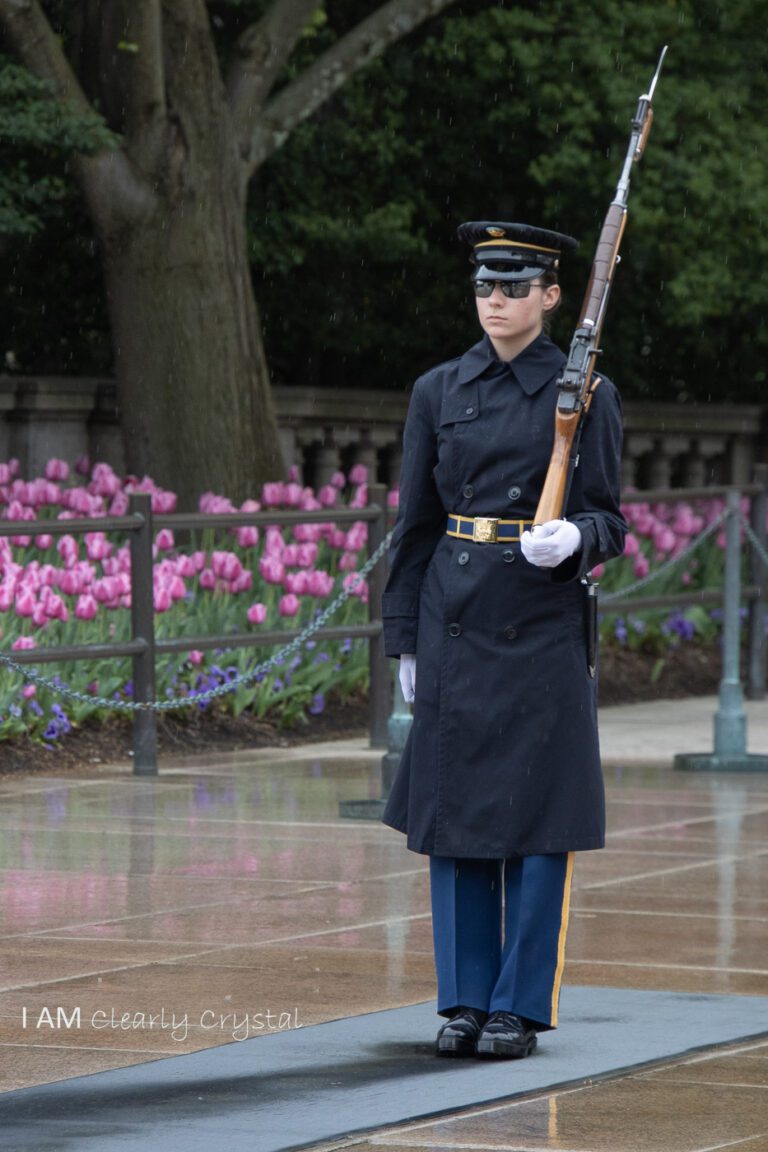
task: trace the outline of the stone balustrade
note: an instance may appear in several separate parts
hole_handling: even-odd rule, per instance
[[[755,463],[768,461],[768,405],[678,404],[633,401],[625,403],[625,446],[622,468],[625,488],[697,487],[708,484],[747,483]],[[285,461],[298,465],[303,482],[317,486],[326,482],[334,472],[360,462],[368,467],[370,476],[395,488],[400,470],[402,427],[407,409],[408,393],[329,388],[277,387],[274,391]],[[114,381],[107,379],[0,375],[0,461],[17,456],[24,476],[38,475],[51,455],[71,460],[82,454],[109,462],[119,473],[125,470]]]

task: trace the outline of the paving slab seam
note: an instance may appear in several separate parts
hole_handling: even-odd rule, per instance
[[[638,910],[626,908],[581,908],[571,903],[571,915],[587,916],[593,918],[604,915],[632,916],[654,918],[714,920],[718,921],[723,918],[717,913],[691,912],[677,912],[657,910]],[[746,922],[765,923],[766,916],[750,916],[733,914],[729,913],[728,922]]]
[[[600,881],[593,881],[580,885],[580,891],[601,889],[639,880],[658,878],[664,876],[705,868],[720,867],[725,864],[733,864],[749,862],[768,856],[768,848],[744,855],[726,855],[714,856],[709,859],[663,869],[655,869],[641,873],[635,873]]]
[[[637,961],[598,959],[600,958],[580,959],[569,955],[567,964],[576,964],[592,966],[681,971],[695,971],[729,973],[745,975],[763,975],[768,976],[768,969],[759,969],[732,967],[720,967],[708,965],[699,965],[676,963],[665,964],[658,962],[645,962]]]
[[[432,914],[428,912],[361,923],[354,923],[325,929],[262,940],[257,939],[241,941],[232,945],[217,944],[214,950],[221,948],[230,948],[250,947],[299,941],[329,935],[339,935],[362,930],[373,927],[384,927],[413,921],[430,919]],[[74,936],[65,936],[59,934],[71,930],[65,928],[47,931],[46,939],[55,940],[102,941],[105,937],[80,935]],[[130,944],[156,944],[158,940],[151,938],[132,938]],[[172,943],[194,945],[197,941],[181,939]],[[38,938],[37,932],[23,937],[29,939]]]

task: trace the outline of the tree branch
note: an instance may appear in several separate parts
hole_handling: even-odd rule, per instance
[[[165,73],[163,57],[163,38],[161,4],[160,0],[130,0],[124,7],[124,20],[121,43],[117,45],[122,61],[126,97],[125,116],[126,135],[130,152],[144,172],[156,171],[162,155],[166,125]]]
[[[37,0],[0,0],[0,25],[18,56],[29,70],[40,78],[50,82],[60,102],[67,105],[80,115],[95,114],[78,81],[64,53],[60,43]],[[72,164],[96,226],[106,235],[145,206],[151,194],[148,189],[136,176],[124,153],[119,150],[106,149],[92,156],[75,154]]]
[[[269,102],[253,124],[249,153],[245,161],[249,176],[282,145],[296,126],[311,115],[355,73],[384,52],[388,47],[449,6],[454,0],[389,0],[377,12],[365,19],[324,54],[304,73]]]
[[[236,44],[237,55],[230,68],[226,85],[234,123],[245,145],[249,144],[254,119],[264,104],[282,68],[289,58],[309,19],[318,6],[318,0],[275,0],[260,21],[245,30]]]

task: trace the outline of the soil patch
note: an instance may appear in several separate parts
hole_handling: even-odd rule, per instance
[[[220,711],[193,712],[183,719],[163,714],[158,721],[158,753],[165,762],[194,753],[294,746],[314,742],[364,736],[368,729],[368,701],[358,695],[344,702],[330,700],[324,712],[291,729],[281,729],[275,723],[244,714],[237,718]],[[717,693],[721,671],[720,647],[703,648],[689,643],[664,659],[642,652],[604,646],[600,656],[599,700],[601,705],[625,704],[657,699],[672,699]],[[131,764],[131,720],[119,715],[103,723],[89,723],[69,734],[58,747],[50,750],[32,741],[18,740],[0,744],[0,777],[20,773],[79,774],[102,771],[105,764]]]

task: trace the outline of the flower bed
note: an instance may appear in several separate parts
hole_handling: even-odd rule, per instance
[[[212,514],[263,509],[329,510],[327,523],[231,529],[226,536],[210,527],[178,544],[168,529],[157,531],[154,546],[154,598],[157,638],[269,630],[290,623],[299,631],[348,583],[364,561],[368,525],[362,520],[343,530],[331,520],[334,508],[363,508],[367,502],[366,469],[358,466],[316,492],[295,482],[264,484],[258,500],[247,500],[237,509],[227,498],[209,493],[200,498],[200,512]],[[126,514],[131,492],[150,492],[154,513],[173,512],[177,497],[146,478],[119,478],[107,464],[79,461],[72,471],[64,461],[52,459],[41,478],[21,480],[15,461],[0,465],[0,516],[19,522],[19,535],[0,539],[0,645],[4,651],[129,639],[131,585],[128,544],[119,534],[96,532],[55,538],[34,533],[34,521]],[[220,699],[213,706],[293,725],[309,714],[321,713],[330,694],[341,700],[368,687],[367,642],[347,640],[336,642],[309,642],[284,665]],[[52,745],[87,719],[107,714],[94,697],[130,700],[132,693],[129,659],[42,665],[41,672],[87,696],[75,702],[5,672],[0,681],[0,740],[26,735]],[[696,604],[696,591],[722,585],[724,533],[720,531],[647,590],[656,594],[689,590],[692,602],[683,610],[622,614],[603,607],[600,636],[604,645],[656,654],[663,662],[683,643],[717,641],[720,613]],[[690,544],[722,511],[723,501],[709,500],[694,504],[627,504],[624,510],[630,525],[624,557],[594,572],[605,594],[622,589],[687,550]],[[266,646],[209,653],[193,651],[157,659],[158,697],[183,697],[219,686],[264,660],[276,650]],[[334,618],[333,625],[359,624],[367,619],[368,586],[363,582]],[[186,709],[211,707],[202,702],[187,703]]]

